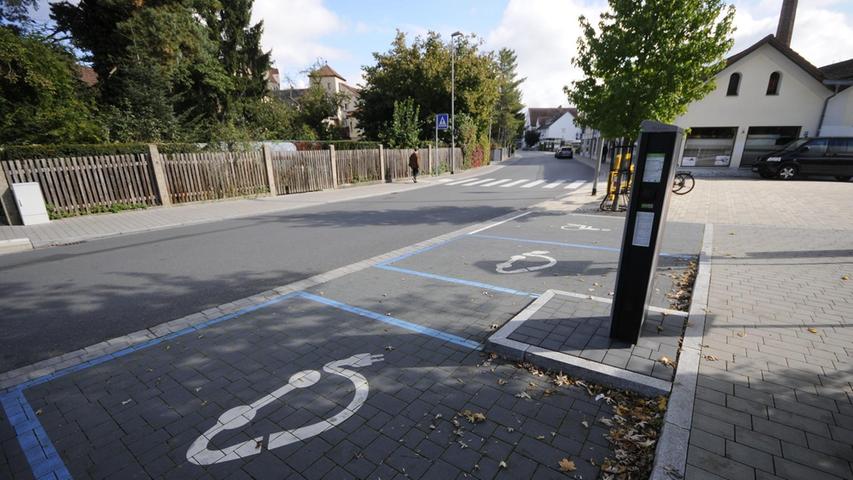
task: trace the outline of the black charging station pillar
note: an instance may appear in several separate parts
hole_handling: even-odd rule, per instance
[[[638,338],[648,308],[661,240],[663,236],[676,163],[682,152],[684,132],[679,127],[647,120],[642,122],[639,142],[639,150],[635,157],[635,174],[630,196],[616,281],[615,295],[612,307],[610,337],[635,344]]]

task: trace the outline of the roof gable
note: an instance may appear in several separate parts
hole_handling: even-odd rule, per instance
[[[334,70],[327,64],[312,72],[310,76],[316,76],[321,78],[324,77],[337,77],[343,81],[347,80],[344,78]]]
[[[828,80],[853,80],[853,59],[848,60],[824,66],[819,69]]]
[[[538,123],[540,127],[543,127],[549,125],[566,113],[570,113],[573,117],[577,118],[577,109],[573,108],[567,108],[557,107],[555,108],[529,108],[528,111],[530,126],[536,126]]]
[[[776,39],[771,33],[746,49],[730,57],[726,61],[726,68],[750,55],[764,45],[770,45],[819,82],[823,83],[825,77],[822,71],[816,67],[788,46]]]

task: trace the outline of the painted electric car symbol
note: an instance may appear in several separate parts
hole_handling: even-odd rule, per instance
[[[575,231],[598,231],[607,232],[611,231],[610,229],[591,226],[582,224],[569,223],[559,227],[564,230]]]
[[[292,375],[287,384],[249,405],[243,405],[229,409],[220,415],[215,425],[206,431],[193,442],[186,455],[188,461],[197,465],[210,465],[243,458],[260,453],[264,438],[263,436],[217,450],[209,450],[209,444],[218,433],[243,427],[252,421],[260,409],[297,389],[310,387],[320,380],[322,374],[315,370],[303,370]],[[361,408],[368,396],[369,387],[366,378],[359,373],[342,367],[362,368],[383,361],[383,355],[374,355],[363,353],[340,360],[327,363],[323,368],[325,372],[346,378],[352,382],[355,387],[355,393],[351,402],[340,412],[330,418],[302,427],[273,433],[268,436],[267,450],[272,450],[316,436],[345,421]]]
[[[551,267],[557,263],[556,259],[546,255],[549,251],[533,251],[511,256],[508,261],[501,263],[496,266],[496,270],[498,273],[509,274],[527,272],[531,272],[546,269]],[[523,267],[514,269],[510,269],[513,265],[516,262],[529,259],[530,258],[538,258],[546,261],[547,263],[527,267]]]

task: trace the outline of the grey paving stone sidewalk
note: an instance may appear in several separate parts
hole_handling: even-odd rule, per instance
[[[686,475],[687,479],[853,479],[853,280],[853,254],[853,243],[849,231],[716,225],[709,306],[694,409]]]

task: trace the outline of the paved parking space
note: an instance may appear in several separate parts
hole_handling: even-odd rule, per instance
[[[387,315],[366,311],[325,298],[300,293],[173,336],[68,372],[33,382],[3,395],[7,424],[1,430],[6,462],[0,464],[0,472],[13,478],[218,478],[423,478],[472,476],[478,478],[557,478],[559,460],[569,456],[600,462],[611,453],[601,427],[585,428],[611,409],[576,387],[548,391],[530,387],[543,380],[513,366],[491,361],[477,350],[478,344]],[[594,479],[598,471],[592,463],[578,461],[578,474]],[[483,413],[484,420],[467,420],[464,411]]]
[[[528,215],[483,231],[463,236],[441,245],[386,262],[380,268],[439,281],[462,284],[498,292],[534,297],[549,289],[556,289],[605,298],[612,295],[618,264],[623,219],[582,215],[552,214],[546,212]],[[667,231],[652,298],[652,305],[666,309],[671,305],[666,296],[673,284],[673,278],[685,270],[698,251],[703,229],[701,225],[689,224],[673,224]]]

